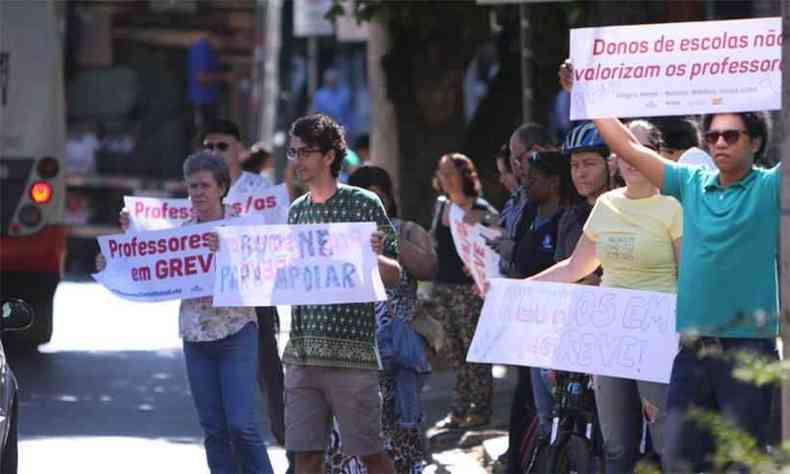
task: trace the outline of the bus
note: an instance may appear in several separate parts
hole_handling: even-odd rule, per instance
[[[53,297],[63,274],[66,252],[66,229],[63,222],[65,199],[64,166],[65,140],[65,115],[62,37],[56,1],[15,2],[0,1],[0,294],[1,298],[18,297],[31,302],[35,310],[34,324],[26,331],[13,335],[11,343],[34,347],[50,340],[53,326]]]

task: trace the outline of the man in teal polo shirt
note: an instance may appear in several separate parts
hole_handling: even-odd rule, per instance
[[[667,472],[709,471],[708,456],[711,447],[709,437],[700,438],[698,428],[688,420],[688,409],[694,406],[719,412],[764,445],[772,400],[772,387],[754,385],[736,380],[733,375],[734,351],[748,351],[772,360],[777,360],[775,341],[778,331],[777,259],[779,230],[781,166],[768,170],[755,167],[754,162],[766,148],[768,133],[765,114],[757,112],[710,115],[704,118],[705,142],[717,168],[713,170],[673,163],[641,145],[618,119],[595,120],[596,126],[614,153],[638,169],[665,194],[678,198],[684,209],[684,237],[680,262],[677,305],[677,329],[683,336],[684,343],[674,362],[668,396],[667,451],[663,464]],[[701,349],[720,353],[722,357],[702,356]]]

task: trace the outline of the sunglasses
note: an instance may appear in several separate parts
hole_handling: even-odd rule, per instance
[[[709,145],[714,145],[719,142],[719,138],[723,138],[727,145],[734,145],[739,139],[741,134],[748,134],[745,131],[737,129],[730,129],[726,130],[710,130],[704,133],[704,140]]]
[[[216,150],[222,152],[226,151],[230,148],[230,144],[223,142],[218,142],[214,143],[210,142],[205,142],[202,147],[207,150],[212,151]]]

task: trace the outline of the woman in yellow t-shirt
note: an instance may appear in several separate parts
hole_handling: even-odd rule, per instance
[[[599,197],[584,227],[583,234],[571,256],[528,280],[574,283],[602,266],[604,271],[601,286],[676,293],[677,269],[682,233],[682,208],[674,198],[660,195],[657,188],[634,168],[623,160],[618,160],[618,166],[627,186],[607,192]],[[598,414],[603,434],[606,454],[606,473],[632,473],[639,456],[643,417],[647,420],[655,452],[661,455],[663,448],[663,429],[668,385],[650,382],[596,375],[594,381]],[[660,142],[659,131],[649,122],[638,120],[630,123],[629,128],[643,145],[657,149]]]

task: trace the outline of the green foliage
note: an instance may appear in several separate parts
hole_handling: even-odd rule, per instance
[[[765,358],[750,352],[741,352],[736,355],[736,366],[733,373],[736,378],[743,381],[752,383],[759,386],[770,384],[778,383],[785,380],[790,380],[790,360],[778,361],[771,361]]]
[[[722,472],[736,465],[747,466],[752,474],[763,474],[776,473],[782,470],[783,460],[788,459],[790,445],[786,444],[770,453],[764,452],[758,445],[755,439],[748,434],[740,430],[731,422],[720,415],[709,411],[695,408],[690,411],[691,418],[704,428],[710,431],[715,441],[716,448],[713,454],[712,461],[717,472]]]
[[[656,464],[652,462],[644,461],[640,461],[635,468],[635,474],[661,474],[661,468]]]
[[[790,466],[790,441],[774,447],[769,452],[763,451],[752,436],[742,431],[733,423],[717,413],[697,408],[690,411],[690,417],[701,428],[711,433],[716,447],[711,459],[717,472],[724,472],[733,466],[741,465],[748,467],[751,473],[764,474],[781,472]],[[735,362],[733,372],[734,377],[742,381],[760,386],[779,383],[790,378],[790,361],[773,361],[753,352],[740,351],[732,355],[725,355],[719,351],[699,352],[700,357],[733,357]]]

